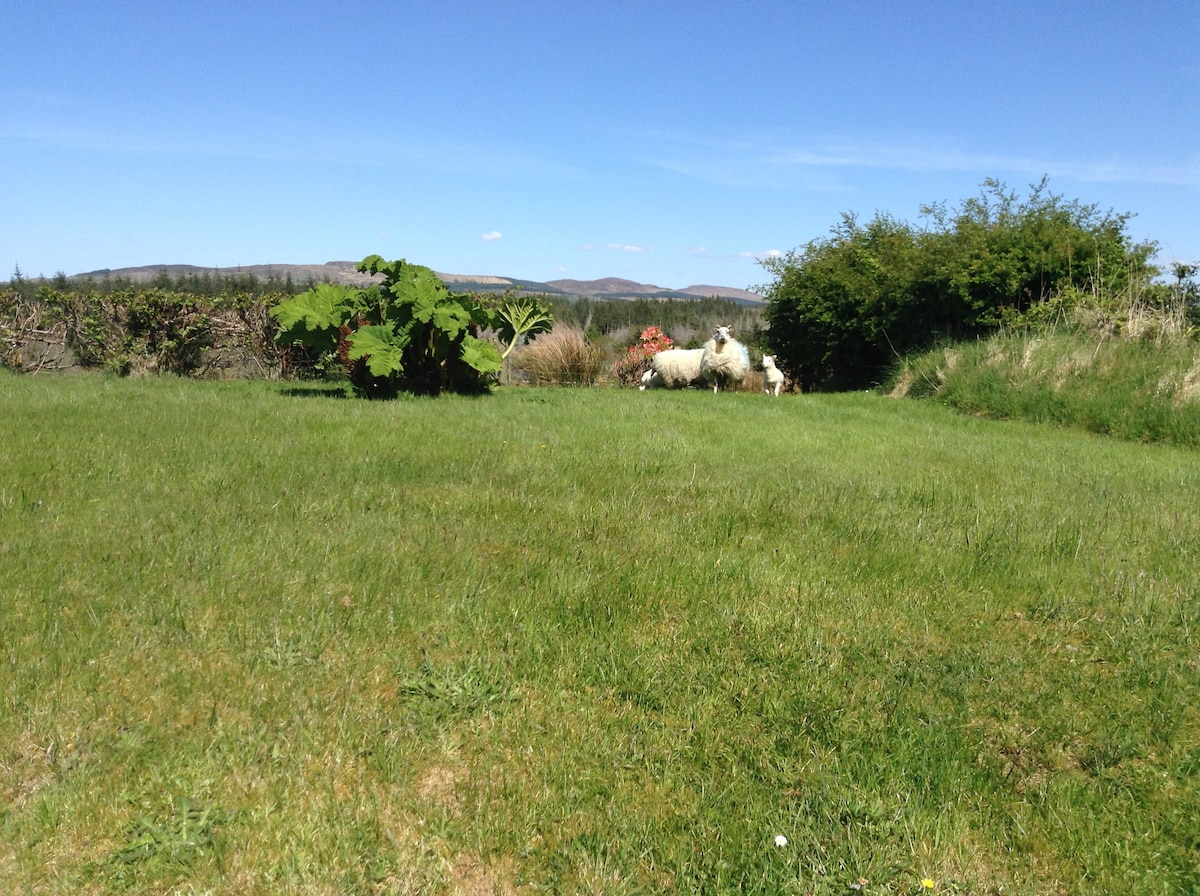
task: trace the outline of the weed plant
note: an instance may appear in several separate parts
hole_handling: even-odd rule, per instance
[[[877,395],[789,396],[586,389],[504,389],[492,397],[356,402],[337,388],[156,379],[18,377],[0,372],[0,875],[11,893],[758,893],[953,893],[1188,893],[1200,889],[1200,556],[1200,455],[959,414],[935,403],[890,401]]]

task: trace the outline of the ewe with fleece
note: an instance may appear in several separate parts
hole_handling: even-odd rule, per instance
[[[720,326],[715,329],[712,338],[706,342],[701,350],[700,373],[704,380],[713,384],[714,394],[728,386],[735,386],[745,379],[750,367],[748,351],[745,346],[731,336],[729,326]]]
[[[648,388],[683,388],[700,379],[702,349],[669,349],[656,353],[652,359],[652,368],[644,374],[639,388],[643,391]]]
[[[784,373],[780,371],[775,362],[774,356],[770,355],[763,355],[762,362],[764,373],[764,391],[769,396],[773,394],[777,398],[784,383]]]

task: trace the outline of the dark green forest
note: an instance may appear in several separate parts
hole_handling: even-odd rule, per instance
[[[762,307],[743,305],[724,298],[607,300],[583,297],[571,300],[554,297],[540,297],[552,309],[556,320],[576,327],[594,337],[628,335],[627,341],[635,340],[637,333],[648,326],[657,326],[668,334],[681,347],[698,347],[707,338],[713,326],[720,325],[730,326],[742,341],[752,344],[761,338],[763,315]]]

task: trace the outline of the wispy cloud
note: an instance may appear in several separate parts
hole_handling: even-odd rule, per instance
[[[1190,186],[1200,184],[1200,164],[1139,164],[1120,159],[1092,160],[1066,160],[1032,155],[1024,156],[984,153],[938,144],[859,142],[849,140],[814,146],[775,147],[764,152],[763,159],[767,164],[787,168],[839,168],[850,167],[921,172],[996,172],[1038,176],[1044,175],[1088,182],[1120,182],[1171,184]]]
[[[482,234],[480,238],[484,241],[492,242],[501,240],[504,237],[500,231],[493,230]]]
[[[616,243],[608,243],[603,247],[608,250],[617,251],[625,253],[642,253],[652,251],[652,247],[648,246]]]
[[[1200,160],[1139,162],[1123,158],[1089,159],[1068,159],[1039,155],[1016,155],[976,151],[958,144],[953,138],[899,138],[892,141],[844,136],[810,138],[769,134],[750,139],[727,140],[697,139],[678,134],[655,133],[645,140],[641,162],[723,186],[798,187],[813,189],[843,189],[840,171],[859,169],[921,173],[976,172],[983,176],[1014,174],[1089,182],[1113,182],[1191,186],[1200,185]]]
[[[31,118],[0,120],[0,139],[84,152],[123,155],[169,155],[311,164],[362,165],[397,167],[480,177],[563,180],[580,180],[586,177],[584,170],[573,164],[554,159],[518,143],[492,143],[485,147],[425,134],[311,132],[305,123],[273,119],[269,128],[234,122],[206,128],[168,121],[157,127],[119,126],[109,122],[61,122],[44,118]],[[291,138],[295,133],[305,133],[304,141]]]

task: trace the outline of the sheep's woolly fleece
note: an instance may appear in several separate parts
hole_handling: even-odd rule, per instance
[[[702,349],[668,349],[654,355],[652,362],[652,369],[643,375],[640,389],[655,388],[683,388],[701,379],[700,373]]]
[[[749,353],[745,346],[730,335],[729,327],[716,327],[712,338],[703,346],[700,364],[700,372],[703,379],[712,384],[714,393],[731,386],[735,386],[745,379],[749,371]]]

